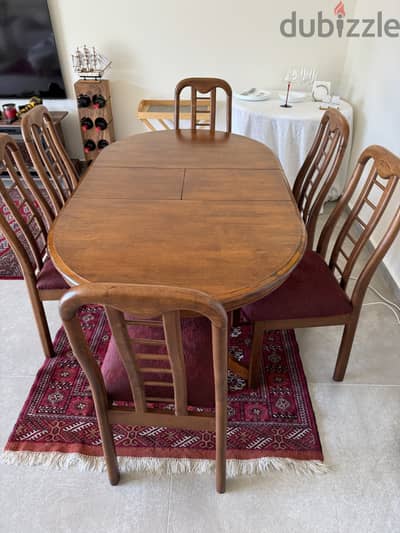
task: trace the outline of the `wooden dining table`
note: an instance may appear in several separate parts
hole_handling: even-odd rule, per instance
[[[306,232],[280,163],[272,151],[262,144],[242,136],[220,132],[212,133],[202,130],[171,130],[130,136],[107,147],[90,167],[84,179],[55,222],[49,234],[49,253],[57,269],[71,285],[87,282],[107,282],[167,285],[202,290],[221,302],[229,312],[270,293],[284,281],[302,257],[306,244]]]

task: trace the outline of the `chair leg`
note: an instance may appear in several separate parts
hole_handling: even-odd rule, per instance
[[[33,311],[44,353],[46,357],[52,357],[55,355],[54,348],[49,329],[47,319],[44,308],[43,303],[40,299],[38,294],[36,288],[32,288],[28,283],[28,289],[32,307]]]
[[[355,321],[345,325],[340,346],[333,377],[334,381],[343,381],[346,371],[351,351],[356,330],[358,322],[358,319]]]
[[[117,485],[120,480],[120,475],[118,463],[115,449],[115,445],[113,437],[111,425],[108,421],[108,416],[104,413],[97,413],[97,416],[102,440],[104,455],[106,463],[109,480],[111,485]]]
[[[219,493],[225,493],[226,487],[226,444],[227,418],[226,414],[221,414],[223,415],[217,417],[216,438],[216,491]]]
[[[248,386],[250,388],[255,388],[259,384],[260,378],[262,361],[263,345],[263,341],[265,330],[265,324],[262,322],[255,322],[250,359],[249,369]]]

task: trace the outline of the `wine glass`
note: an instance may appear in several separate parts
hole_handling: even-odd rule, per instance
[[[301,78],[303,88],[309,91],[311,91],[314,82],[317,78],[317,72],[315,68],[304,66],[302,66],[300,70],[300,80]]]
[[[282,104],[281,107],[286,108],[291,108],[292,106],[288,104],[290,90],[292,86],[292,84],[296,82],[299,78],[299,71],[298,67],[291,66],[288,70],[286,74],[284,79],[287,83],[287,91],[285,104]]]

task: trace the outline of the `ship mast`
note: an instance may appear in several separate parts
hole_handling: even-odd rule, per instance
[[[72,56],[72,60],[74,71],[78,73],[81,78],[88,79],[101,79],[104,74],[105,70],[111,66],[111,61],[99,53],[94,46],[90,50],[86,44],[81,47],[77,47],[75,52]]]

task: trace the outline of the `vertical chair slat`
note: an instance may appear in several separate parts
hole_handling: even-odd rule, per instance
[[[183,416],[187,414],[187,385],[186,370],[182,342],[180,314],[179,311],[172,311],[163,315],[164,331],[173,377],[175,404],[175,413],[179,416]]]
[[[210,121],[210,131],[213,132],[215,131],[216,115],[216,88],[214,87],[211,91],[211,100]]]
[[[112,332],[128,377],[130,385],[133,400],[134,400],[136,413],[142,413],[147,411],[143,382],[136,359],[135,355],[124,318],[123,313],[111,307],[106,307],[106,310]]]
[[[194,130],[196,129],[197,119],[197,103],[196,90],[192,85],[191,90],[191,129]]]

